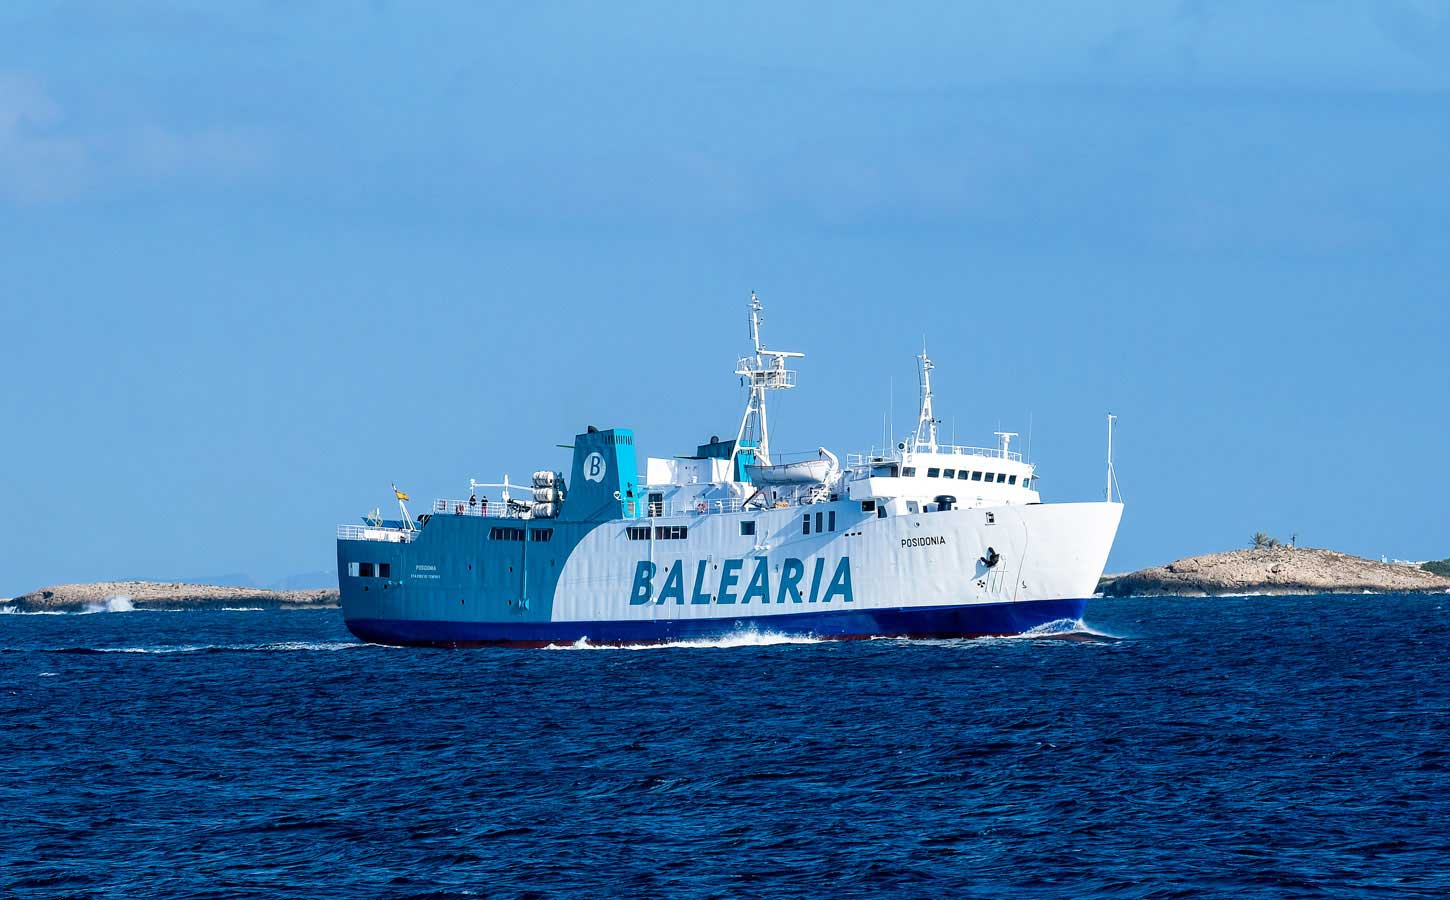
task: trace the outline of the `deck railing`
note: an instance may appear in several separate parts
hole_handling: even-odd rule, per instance
[[[511,510],[509,504],[499,499],[477,498],[471,505],[468,500],[442,499],[435,500],[432,510],[434,514],[459,515],[498,518],[525,518],[523,511],[516,507]],[[526,501],[512,501],[520,504]]]
[[[680,501],[676,500],[645,503],[646,515],[651,518],[691,515],[704,515],[739,512],[743,509],[743,501],[740,497],[726,499],[700,499],[688,501]]]
[[[415,530],[410,530],[367,525],[342,524],[337,526],[337,539],[382,542],[407,543],[417,539],[419,532]]]
[[[998,459],[1022,462],[1022,453],[1015,451],[1004,451],[1000,448],[985,448],[960,445],[938,444],[936,453],[944,455],[954,455]],[[883,464],[901,461],[902,452],[894,449],[888,452],[877,452],[873,449],[870,454],[854,453],[847,454],[846,459],[848,468],[857,468],[874,464]]]

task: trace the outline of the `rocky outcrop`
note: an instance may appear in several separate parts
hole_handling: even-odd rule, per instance
[[[1099,589],[1107,596],[1149,595],[1181,595],[1192,596],[1253,593],[1280,594],[1450,591],[1450,578],[1443,578],[1412,565],[1378,562],[1323,549],[1281,547],[1272,549],[1251,549],[1193,557],[1123,575],[1106,576]]]
[[[0,604],[20,612],[76,612],[137,609],[172,610],[248,608],[303,609],[337,607],[338,591],[334,589],[286,591],[195,584],[124,581],[57,585],[40,589]]]

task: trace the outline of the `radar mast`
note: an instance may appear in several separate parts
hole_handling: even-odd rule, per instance
[[[756,293],[752,290],[749,307],[750,335],[753,346],[753,355],[738,359],[736,373],[746,380],[750,388],[750,393],[730,461],[733,476],[735,460],[747,440],[752,442],[757,464],[771,465],[765,391],[790,389],[796,386],[796,371],[786,368],[785,360],[789,358],[802,358],[806,354],[798,352],[769,350],[762,346],[760,336],[763,307]]]
[[[927,452],[934,453],[938,452],[937,433],[938,420],[934,418],[932,406],[932,393],[930,379],[930,371],[935,367],[923,347],[923,353],[919,355],[920,406],[919,419],[913,441],[913,452]]]

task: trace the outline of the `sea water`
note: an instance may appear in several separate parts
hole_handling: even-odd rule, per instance
[[[0,896],[193,898],[524,897],[1446,897],[1450,881],[1450,595],[1095,600],[1084,623],[1065,623],[1025,638],[946,641],[803,642],[747,633],[719,642],[640,650],[410,650],[363,646],[348,636],[336,611],[118,612],[0,617]]]

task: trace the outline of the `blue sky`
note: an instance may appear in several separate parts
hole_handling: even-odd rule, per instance
[[[887,406],[904,432],[916,401],[912,357],[925,337],[937,362],[938,410],[962,443],[987,443],[998,428],[1029,432],[1048,500],[1101,496],[1104,413],[1120,414],[1118,469],[1128,508],[1110,568],[1120,570],[1241,545],[1255,529],[1368,556],[1450,557],[1446,339],[1450,334],[1450,14],[1442,3],[1390,0],[1374,3],[628,4],[7,3],[0,10],[0,306],[6,368],[0,460],[11,502],[0,536],[0,597],[54,582],[246,572],[261,583],[333,565],[333,526],[387,501],[390,480],[422,498],[465,495],[467,481],[566,465],[556,447],[588,424],[634,427],[644,451],[668,456],[737,424],[741,398],[731,367],[746,338],[744,303],[754,288],[767,305],[769,341],[806,351],[800,385],[772,415],[777,448],[859,450],[878,440]]]

